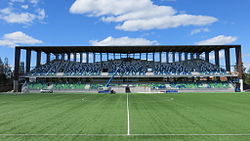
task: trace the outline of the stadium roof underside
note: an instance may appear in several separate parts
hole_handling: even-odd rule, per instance
[[[73,53],[86,52],[107,53],[142,53],[161,52],[180,52],[197,53],[210,52],[214,50],[219,50],[229,48],[233,48],[242,47],[239,45],[180,45],[162,46],[158,45],[156,46],[18,46],[17,48],[21,49],[37,51],[41,51],[41,52],[57,54],[62,53]]]

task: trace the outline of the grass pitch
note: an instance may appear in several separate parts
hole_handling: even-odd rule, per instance
[[[127,99],[127,94],[112,94],[114,95],[104,94],[40,94],[10,95],[0,94],[0,140],[9,140],[13,141],[26,140],[59,140],[57,141],[66,140],[105,140],[109,141],[116,140],[172,140],[178,141],[185,140],[223,141],[230,140],[239,141],[246,140],[250,140],[250,93],[186,93],[182,94],[129,94]],[[129,120],[128,117],[128,110],[129,112]]]

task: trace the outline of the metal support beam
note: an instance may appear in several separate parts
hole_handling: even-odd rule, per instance
[[[215,64],[218,68],[220,65],[219,52],[219,50],[215,50],[214,52],[215,56]]]
[[[50,61],[50,55],[51,57],[50,53],[47,53],[46,56],[46,62],[47,64],[50,63],[51,59]]]
[[[225,50],[225,59],[226,71],[229,71],[230,73],[231,69],[230,56],[230,50],[231,49],[227,48]]]
[[[166,63],[169,63],[169,52],[166,52]]]
[[[173,62],[177,61],[175,59],[175,52],[173,52],[172,55]]]
[[[69,52],[67,55],[67,60],[70,61],[71,59],[71,54]]]
[[[196,53],[196,59],[200,59],[200,53]]]
[[[93,53],[93,63],[97,62],[96,61],[96,55],[97,54]]]
[[[80,63],[82,63],[83,59],[83,54],[82,53],[78,53],[80,54]]]
[[[236,57],[236,62],[237,70],[239,74],[239,76],[238,74],[239,79],[243,79],[243,73],[242,64],[243,66],[242,62],[242,58],[241,47],[237,47],[236,49],[235,47]]]
[[[76,53],[72,54],[74,55],[74,62],[78,61],[77,60],[77,54]]]
[[[188,60],[188,53],[185,52],[184,57],[185,55],[185,60]]]
[[[154,63],[155,61],[155,53],[154,51],[152,55],[153,61]]]
[[[19,76],[19,72],[20,62],[21,50],[16,47],[15,50],[15,63],[14,74],[13,89],[15,92],[18,92],[19,88],[19,81],[18,83]]]
[[[63,54],[65,53],[61,54],[61,60],[64,61],[65,59],[65,54]]]
[[[56,54],[55,55],[56,60],[59,60],[59,56],[60,55]]]
[[[182,61],[182,52],[179,52],[178,56],[179,54],[179,61]]]
[[[31,58],[31,50],[27,49],[26,52],[26,73],[30,72]]]
[[[190,59],[194,59],[194,53],[191,53],[190,55]]]
[[[160,51],[159,56],[159,62],[162,62],[162,53]]]
[[[210,60],[209,52],[205,52],[205,61],[209,62]]]
[[[36,65],[36,67],[39,67],[41,64],[41,51],[37,51]]]

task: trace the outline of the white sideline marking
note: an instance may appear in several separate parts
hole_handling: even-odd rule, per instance
[[[129,105],[128,92],[127,95],[127,135],[130,135],[130,120],[129,109]]]
[[[0,136],[250,136],[250,134],[0,134]]]

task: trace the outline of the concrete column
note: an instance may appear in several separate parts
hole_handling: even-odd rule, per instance
[[[142,60],[142,53],[139,53],[139,59]]]
[[[100,61],[101,63],[103,59],[102,58],[102,53],[100,53]]]
[[[219,52],[219,50],[216,50],[214,51],[215,55],[215,64],[218,68],[220,65]]]
[[[39,67],[41,64],[41,51],[37,51],[36,65],[36,67]]]
[[[13,88],[14,92],[18,92],[19,88],[19,81],[18,83],[19,76],[19,72],[20,62],[21,50],[20,49],[16,47],[15,50],[15,62],[14,75]]]
[[[225,50],[225,59],[226,71],[229,71],[230,73],[231,69],[230,56],[230,50],[231,49],[227,48]]]
[[[107,59],[108,62],[109,60],[109,53],[106,53]]]
[[[47,53],[46,56],[46,62],[47,64],[50,63],[50,55],[51,57],[50,53]]]
[[[89,63],[89,53],[87,51],[86,56],[86,63]]]
[[[28,50],[27,48],[26,53],[26,73],[30,72],[31,58],[31,50]]]
[[[71,54],[69,52],[67,55],[67,60],[70,61],[71,59]]]
[[[146,53],[146,59],[148,62],[148,53]]]

